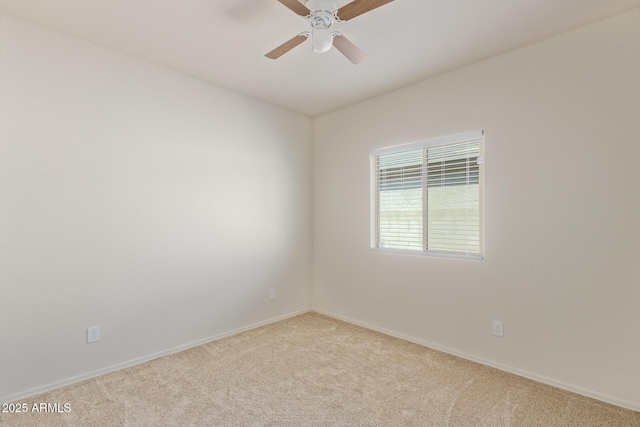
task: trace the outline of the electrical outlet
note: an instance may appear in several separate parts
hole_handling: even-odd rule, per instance
[[[87,328],[87,343],[91,343],[100,341],[100,331],[99,326],[93,326],[95,327],[91,327]]]
[[[496,336],[502,337],[504,336],[503,323],[502,321],[498,321],[494,320],[493,323],[493,335]]]
[[[271,300],[275,300],[276,296],[275,293],[275,289],[270,289],[269,294],[269,299]]]

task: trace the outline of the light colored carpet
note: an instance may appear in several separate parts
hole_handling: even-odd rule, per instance
[[[577,426],[640,426],[640,414],[564,391],[314,313],[309,313],[130,368],[24,400],[30,407],[36,402],[71,404],[71,413],[0,414],[0,426],[333,426]]]

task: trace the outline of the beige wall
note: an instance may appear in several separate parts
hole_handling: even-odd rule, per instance
[[[640,213],[640,9],[603,21],[314,119],[314,249],[313,304],[314,308],[582,393],[640,410],[640,253],[638,220]],[[481,262],[371,252],[370,246],[370,183],[369,158],[370,150],[473,130],[485,130],[485,260]],[[491,326],[493,319],[504,321],[505,338],[492,337]]]
[[[0,15],[0,402],[130,363],[241,328],[310,308],[311,216],[311,119],[116,53]],[[85,327],[99,325],[103,336],[99,344],[85,344]],[[268,288],[277,288],[277,300],[268,301]]]

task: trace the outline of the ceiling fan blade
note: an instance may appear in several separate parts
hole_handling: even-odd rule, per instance
[[[350,41],[345,37],[339,34],[336,34],[333,40],[333,45],[346,57],[354,64],[358,64],[366,59],[366,54],[364,53]]]
[[[302,43],[308,39],[304,34],[299,34],[276,48],[265,55],[268,58],[272,59],[276,59],[283,55]]]
[[[341,20],[346,21],[354,18],[393,1],[394,0],[355,0],[338,9],[337,14]]]
[[[301,16],[306,16],[310,14],[310,10],[304,5],[297,0],[278,0],[279,2],[297,14]]]

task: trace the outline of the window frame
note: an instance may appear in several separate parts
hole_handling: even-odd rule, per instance
[[[389,253],[460,259],[484,261],[484,151],[484,131],[470,131],[462,133],[429,139],[421,141],[376,149],[370,152],[370,247],[372,251],[382,253]],[[382,155],[391,154],[419,149],[426,149],[449,145],[474,140],[480,140],[478,154],[478,180],[480,196],[479,205],[480,213],[479,254],[462,254],[424,250],[414,250],[378,247],[376,238],[378,234],[377,226],[379,222],[378,217],[379,213],[376,201],[378,196],[377,176],[377,158]],[[423,200],[423,210],[427,206]]]

